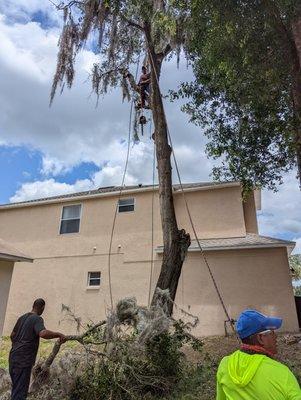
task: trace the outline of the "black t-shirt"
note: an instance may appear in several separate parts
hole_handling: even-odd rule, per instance
[[[27,367],[34,365],[39,345],[39,333],[45,329],[43,318],[34,313],[27,313],[19,318],[13,330],[15,333],[12,340],[12,346],[9,359],[10,363],[22,368]]]

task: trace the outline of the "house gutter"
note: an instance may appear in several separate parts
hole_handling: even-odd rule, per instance
[[[280,248],[284,247],[287,248],[289,254],[291,253],[295,246],[295,244],[282,244],[279,243],[275,244],[268,244],[256,245],[236,246],[232,246],[202,247],[203,252],[213,251],[234,250],[238,250],[264,248]],[[160,246],[155,249],[156,254],[162,254],[163,252],[163,247]],[[199,252],[200,250],[198,247],[188,248],[188,252]]]
[[[33,263],[34,260],[30,258],[24,256],[18,256],[2,253],[0,253],[0,261],[5,261],[22,262],[28,262]]]

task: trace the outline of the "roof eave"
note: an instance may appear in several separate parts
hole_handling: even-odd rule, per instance
[[[202,247],[203,252],[213,251],[234,250],[254,249],[263,248],[281,248],[286,247],[284,248],[290,249],[293,247],[295,247],[290,244],[285,244],[277,243],[273,244],[259,244],[255,245],[235,246],[220,246],[212,247],[214,246],[208,247]],[[163,253],[163,246],[160,246],[155,249],[155,253],[159,254]],[[188,252],[198,252],[200,251],[199,247],[188,248]]]
[[[119,196],[119,191],[110,191],[110,192],[91,194],[84,195],[80,196],[73,196],[62,198],[52,198],[27,202],[23,202],[1,205],[0,206],[0,210],[17,208],[30,207],[40,205],[55,204],[59,203],[74,202],[102,197],[115,197]],[[213,190],[220,189],[228,187],[232,187],[241,186],[240,182],[224,182],[226,183],[210,185],[195,187],[187,188],[183,188],[184,192],[190,192],[208,190]],[[138,193],[149,192],[159,190],[157,185],[154,189],[151,185],[150,187],[123,190],[121,195],[125,195]],[[176,194],[182,193],[181,188],[174,188],[173,192]]]
[[[28,262],[32,263],[34,261],[32,258],[24,256],[19,256],[10,254],[0,253],[0,261],[5,261],[22,262]]]

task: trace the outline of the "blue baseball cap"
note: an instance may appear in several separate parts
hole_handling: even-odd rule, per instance
[[[282,323],[282,319],[274,317],[269,317],[262,314],[255,310],[247,309],[241,313],[236,324],[236,329],[239,336],[242,339],[246,338],[257,333],[259,333],[269,329],[273,330],[281,328]]]

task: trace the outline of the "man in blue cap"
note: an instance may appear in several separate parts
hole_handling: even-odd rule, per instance
[[[289,368],[274,359],[277,352],[277,343],[275,330],[280,328],[282,324],[282,319],[273,317],[269,317],[262,314],[255,310],[245,310],[240,316],[235,327],[242,342],[241,348],[229,356],[223,358],[219,366],[217,374],[217,400],[301,400],[301,391],[298,383],[295,377]]]

